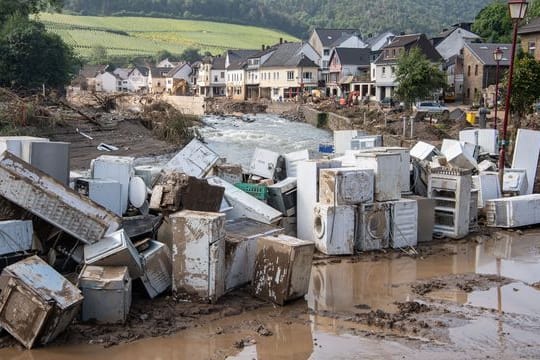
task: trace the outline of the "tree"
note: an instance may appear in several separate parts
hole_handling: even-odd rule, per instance
[[[0,86],[35,88],[44,84],[50,87],[60,87],[68,82],[74,73],[78,61],[74,55],[72,49],[65,44],[58,35],[46,32],[42,24],[23,18],[17,17],[9,19],[0,32]]]
[[[427,98],[435,92],[445,86],[445,78],[444,74],[436,65],[432,64],[418,48],[412,48],[408,53],[404,53],[399,57],[396,72],[396,80],[398,85],[395,91],[396,96],[401,100],[405,102],[405,107],[410,108],[415,101],[420,99]]]
[[[528,54],[524,54],[516,60],[514,66],[514,70],[511,101],[511,110],[518,115],[517,123],[519,128],[519,119],[532,111],[532,106],[540,97],[540,63]],[[503,82],[508,85],[508,74]]]
[[[492,43],[511,43],[512,23],[509,13],[507,2],[496,1],[487,6],[480,11],[476,17],[472,26],[472,31],[476,33],[487,42]]]
[[[198,49],[194,48],[187,48],[179,55],[180,60],[186,61],[187,62],[192,63],[196,61],[201,60],[202,57]]]
[[[10,16],[15,15],[19,15],[25,17],[31,14],[34,14],[46,9],[51,8],[56,10],[60,10],[63,4],[63,0],[23,0],[25,1],[17,0],[0,0],[0,24],[4,23]]]

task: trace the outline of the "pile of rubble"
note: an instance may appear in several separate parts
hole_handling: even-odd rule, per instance
[[[413,148],[383,147],[381,135],[367,135],[357,130],[335,131],[333,145],[321,144],[318,152],[305,150],[284,154],[257,148],[247,169],[231,164],[197,140],[193,140],[164,165],[135,166],[135,158],[103,155],[93,160],[87,174],[69,172],[69,144],[28,137],[0,137],[0,239],[0,256],[6,265],[0,276],[0,326],[28,348],[49,343],[70,325],[75,317],[98,324],[124,323],[130,311],[133,282],[138,281],[151,299],[171,293],[176,300],[215,303],[226,293],[249,284],[253,296],[281,305],[307,294],[314,250],[327,255],[351,255],[360,252],[391,248],[414,253],[418,242],[429,242],[435,237],[462,238],[478,228],[478,218],[483,215],[488,226],[509,228],[540,223],[540,195],[532,194],[540,151],[540,132],[525,129],[518,132],[512,168],[506,169],[501,190],[495,164],[498,144],[497,131],[488,129],[461,130],[459,140],[444,139],[441,149],[420,141]]]

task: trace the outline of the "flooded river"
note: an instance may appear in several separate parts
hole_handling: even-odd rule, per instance
[[[189,359],[295,359],[445,359],[494,358],[499,359],[540,358],[540,229],[523,232],[502,232],[487,236],[474,236],[467,241],[452,241],[421,247],[417,256],[401,253],[374,253],[351,257],[317,259],[311,273],[309,293],[305,298],[284,307],[265,307],[190,327],[171,336],[144,339],[107,348],[89,344],[95,341],[89,338],[87,345],[54,346],[28,351],[13,348],[0,350],[0,359],[37,360],[153,359],[158,360]],[[268,148],[282,153],[306,148],[317,149],[317,144],[332,141],[328,133],[303,124],[294,123],[284,129],[286,121],[277,117],[260,115],[253,124],[211,117],[206,119],[211,126],[201,132],[211,148],[230,160],[248,166],[254,147]],[[424,306],[403,314],[403,304],[415,301]],[[258,331],[262,325],[265,333]]]

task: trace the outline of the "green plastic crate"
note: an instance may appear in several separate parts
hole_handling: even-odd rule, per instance
[[[253,184],[247,183],[236,183],[235,186],[236,187],[253,196],[259,200],[263,201],[267,199],[268,193],[268,189],[266,185]]]

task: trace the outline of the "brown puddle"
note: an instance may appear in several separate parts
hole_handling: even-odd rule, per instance
[[[367,255],[354,263],[347,258],[314,267],[307,302],[299,301],[288,306],[254,310],[240,315],[217,320],[208,325],[187,329],[170,337],[147,339],[107,348],[96,345],[50,347],[28,351],[9,349],[0,350],[0,359],[42,360],[149,359],[163,360],[182,359],[333,359],[384,358],[444,359],[493,357],[497,358],[540,357],[540,291],[528,285],[540,281],[540,231],[521,234],[505,232],[487,239],[481,245],[474,242],[452,242],[434,246],[431,256],[413,258],[406,256],[395,258],[383,257],[370,261]],[[352,321],[348,316],[329,316],[325,314],[355,314],[379,309],[389,312],[397,311],[396,302],[419,300],[449,307],[451,315],[442,331],[445,335],[436,340],[429,341],[422,337],[396,336],[395,332],[378,329],[372,333],[369,326]],[[464,274],[498,275],[514,279],[502,284],[480,289],[454,288],[435,289],[421,296],[410,287],[411,283]],[[272,333],[265,337],[257,330],[260,323]]]

